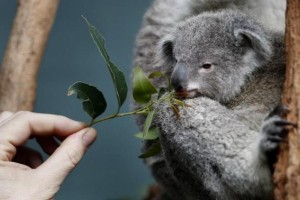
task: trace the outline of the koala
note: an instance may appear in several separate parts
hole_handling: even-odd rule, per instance
[[[207,12],[188,19],[180,24],[172,31],[162,39],[158,53],[163,61],[164,66],[171,70],[171,79],[173,87],[178,93],[185,92],[190,99],[186,100],[189,107],[181,109],[180,119],[176,120],[174,114],[168,105],[161,105],[155,121],[161,132],[160,136],[163,153],[151,163],[154,175],[168,196],[161,199],[182,199],[259,200],[273,199],[272,168],[278,148],[278,144],[283,138],[283,128],[291,123],[284,121],[281,117],[286,110],[282,107],[276,107],[280,101],[284,76],[284,49],[283,34],[276,33],[265,28],[247,15],[237,11],[225,10],[220,12]]]
[[[180,119],[176,118],[171,108],[166,104],[159,105],[158,112],[155,118],[155,126],[159,127],[162,150],[161,154],[146,160],[163,192],[157,199],[166,200],[216,200],[273,200],[272,166],[276,158],[279,142],[284,139],[284,128],[291,123],[281,119],[287,110],[284,106],[277,106],[280,101],[285,72],[284,63],[284,48],[283,35],[273,30],[266,28],[249,16],[238,10],[220,10],[222,11],[205,12],[180,22],[159,41],[155,57],[159,58],[159,64],[171,77],[171,82],[177,93],[187,93],[185,103],[190,106],[180,109]]]
[[[163,150],[161,154],[145,160],[162,190],[161,195],[156,200],[218,199],[222,200],[249,199],[272,199],[272,165],[276,159],[277,143],[282,140],[284,127],[291,124],[281,118],[287,110],[283,107],[275,107],[279,102],[284,78],[283,35],[286,1],[276,0],[155,0],[144,16],[142,26],[137,36],[134,53],[134,66],[140,65],[146,73],[161,71],[172,77],[172,83],[177,92],[188,93],[186,103],[191,107],[181,108],[179,121],[167,105],[161,105],[155,119],[156,126],[160,128],[160,138]],[[158,87],[165,87],[164,79],[155,79],[154,84]],[[141,116],[136,119],[138,125],[142,128],[145,118]],[[147,142],[143,148],[147,149],[151,143]]]

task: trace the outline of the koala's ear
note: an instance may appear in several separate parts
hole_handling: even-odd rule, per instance
[[[168,38],[168,40],[164,40],[162,41],[161,46],[161,50],[164,56],[171,58],[175,57],[174,56],[173,52],[174,44],[173,40],[169,40],[171,38]]]
[[[168,35],[164,37],[158,42],[156,56],[156,62],[157,62],[162,66],[169,66],[174,64],[175,59],[173,49],[174,51],[174,42],[175,38],[171,35]]]
[[[247,29],[235,29],[234,32],[234,36],[236,39],[238,44],[243,46],[247,46],[254,51],[255,55],[256,55],[255,59],[260,62],[264,62],[270,60],[273,53],[271,42],[266,34],[262,32],[258,34],[255,32],[251,30]]]

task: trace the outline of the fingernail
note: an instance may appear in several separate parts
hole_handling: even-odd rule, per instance
[[[85,146],[88,147],[95,141],[97,136],[96,134],[96,130],[92,128],[88,128],[88,130],[83,134],[82,139]]]

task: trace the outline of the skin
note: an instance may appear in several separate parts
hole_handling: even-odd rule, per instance
[[[0,199],[10,200],[15,199],[29,200],[31,199],[46,200],[53,199],[67,175],[73,170],[82,158],[87,149],[96,139],[96,133],[95,129],[85,127],[83,123],[72,120],[62,116],[46,114],[41,114],[29,112],[20,112],[16,113],[6,112],[2,112],[0,116]],[[23,146],[30,138],[36,138],[44,151],[50,155],[48,159],[43,161],[41,155],[36,151],[27,147]],[[54,138],[57,138],[62,141],[59,145]]]

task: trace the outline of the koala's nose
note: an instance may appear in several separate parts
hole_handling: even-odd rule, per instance
[[[187,67],[185,65],[178,63],[175,66],[171,76],[171,81],[172,85],[177,92],[184,91],[187,89],[188,81],[188,74]]]

